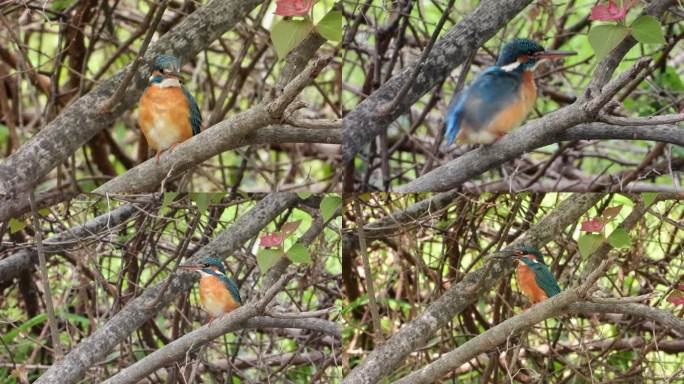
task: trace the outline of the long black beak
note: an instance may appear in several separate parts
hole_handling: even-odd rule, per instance
[[[196,271],[202,269],[204,266],[201,264],[187,264],[183,265],[179,265],[178,268],[192,271]]]
[[[503,250],[494,255],[493,258],[500,259],[505,259],[513,257],[517,256],[516,255],[516,251],[514,250]]]
[[[533,57],[537,59],[550,59],[548,60],[560,59],[567,56],[575,55],[578,53],[574,51],[549,50],[540,51],[533,54]]]

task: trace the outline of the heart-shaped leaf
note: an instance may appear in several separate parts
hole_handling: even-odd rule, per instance
[[[661,26],[657,19],[653,16],[647,15],[643,15],[635,20],[630,27],[633,35],[635,39],[644,44],[664,44],[666,43]]]
[[[257,263],[262,273],[264,273],[270,269],[283,255],[282,250],[278,249],[260,249],[256,256]]]
[[[630,29],[626,27],[618,25],[601,25],[592,27],[588,35],[589,42],[596,55],[598,61],[602,60],[606,56],[629,34]]]

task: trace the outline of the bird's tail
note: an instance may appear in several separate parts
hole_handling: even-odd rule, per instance
[[[448,145],[452,144],[461,128],[460,126],[461,122],[461,117],[466,96],[465,91],[458,91],[453,94],[452,101],[447,110],[447,114],[445,122],[446,127],[445,132],[445,136],[448,141]]]
[[[454,109],[451,109],[448,114],[446,118],[445,124],[446,124],[445,136],[447,139],[447,145],[451,145],[455,139],[460,129],[459,118],[458,120],[459,115],[458,111]]]

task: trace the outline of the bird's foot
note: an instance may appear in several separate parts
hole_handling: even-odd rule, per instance
[[[174,145],[173,143],[169,149],[168,148],[169,152],[173,152],[175,149],[179,144],[180,143],[174,143]]]
[[[155,154],[156,164],[159,164],[160,160],[160,156],[162,152],[163,151],[157,151],[156,156]]]
[[[208,326],[211,326],[212,322],[216,319],[212,316],[209,317]]]

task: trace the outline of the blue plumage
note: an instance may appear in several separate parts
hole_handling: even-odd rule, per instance
[[[154,59],[153,66],[153,71],[157,71],[163,75],[154,75],[150,80],[150,83],[160,83],[164,80],[163,74],[168,74],[180,77],[180,72],[181,64],[180,59],[172,55],[159,55]],[[182,92],[188,103],[190,109],[189,118],[192,129],[192,134],[197,136],[201,131],[202,117],[197,102],[184,85],[181,85]]]
[[[543,255],[542,254],[537,248],[531,245],[525,244],[521,244],[517,249],[520,254],[525,255],[533,255],[537,261],[543,264],[545,264]]]
[[[562,51],[547,51],[534,41],[526,39],[514,39],[504,46],[497,60],[496,65],[488,68],[478,75],[471,85],[459,93],[455,95],[448,108],[445,120],[445,136],[450,145],[457,137],[465,142],[489,144],[524,120],[534,103],[536,96],[536,88],[530,72],[540,60],[558,58],[575,53]]]
[[[178,72],[180,71],[180,59],[172,55],[159,55],[155,57],[153,64],[153,70],[163,72],[165,71]]]
[[[189,117],[192,128],[193,135],[198,135],[201,131],[202,117],[197,103],[193,96],[188,91],[185,86],[181,86],[183,93],[187,100],[190,107],[190,112]]]
[[[469,129],[476,131],[487,126],[505,107],[516,101],[522,81],[522,76],[516,73],[509,73],[498,67],[490,67],[479,75],[473,83],[459,94],[457,100],[449,108],[446,121],[446,136],[448,140],[448,144],[452,144],[463,124],[467,125]]]
[[[226,275],[226,272],[222,262],[214,258],[208,257],[204,259],[203,258],[202,263],[208,266],[207,268],[203,268],[202,271],[217,277],[222,281],[229,291],[234,300],[241,304],[242,302],[237,285],[231,278]],[[212,266],[216,267],[219,271],[215,271],[209,267]]]
[[[541,262],[536,262],[532,260],[526,256],[519,258],[534,272],[535,276],[535,280],[537,284],[547,295],[549,297],[555,296],[561,292],[561,290],[552,274],[546,265]]]

